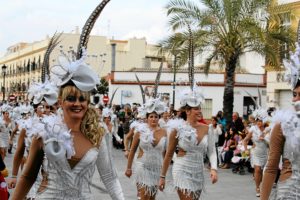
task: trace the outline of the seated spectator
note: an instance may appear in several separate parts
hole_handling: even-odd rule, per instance
[[[238,112],[233,112],[232,117],[232,121],[230,126],[231,128],[235,128],[238,132],[242,132],[244,130],[244,126],[242,120],[239,116]]]
[[[223,169],[228,169],[230,168],[231,160],[233,156],[234,150],[236,149],[237,143],[237,135],[238,133],[236,129],[234,128],[230,128],[229,133],[228,132],[223,146],[224,147],[222,151],[223,157],[223,165],[220,167]]]

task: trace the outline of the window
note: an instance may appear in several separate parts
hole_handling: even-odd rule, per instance
[[[213,103],[212,99],[205,99],[205,101],[201,108],[203,114],[203,118],[206,119],[211,119],[212,115],[212,101]]]
[[[151,59],[149,58],[143,58],[143,67],[148,69],[151,68]]]

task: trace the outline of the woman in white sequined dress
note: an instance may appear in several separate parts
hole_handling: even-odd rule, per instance
[[[299,77],[300,67],[300,46],[297,44],[296,52],[290,56],[291,62],[285,60],[283,65],[287,68],[286,75],[287,80],[291,85],[293,97],[292,100],[295,110],[287,110],[277,111],[272,119],[275,124],[271,132],[270,146],[269,155],[263,178],[261,190],[261,200],[298,200],[300,197],[300,81]],[[282,162],[282,167],[276,190],[271,196],[272,188],[277,175],[280,159]]]
[[[89,91],[95,87],[99,80],[95,75],[96,73],[85,63],[86,53],[84,50],[82,59],[71,62],[63,56],[60,56],[58,65],[52,67],[51,76],[60,88],[58,99],[63,111],[62,115],[52,115],[44,118],[40,124],[35,126],[37,135],[33,137],[27,163],[20,179],[18,182],[12,198],[14,200],[23,199],[31,187],[35,180],[44,158],[44,152],[47,159],[46,171],[47,173],[47,183],[43,192],[38,193],[35,199],[72,200],[90,200],[94,198],[90,187],[93,186],[103,192],[104,189],[92,183],[92,179],[96,166],[108,193],[113,200],[123,200],[124,198],[121,186],[114,168],[112,164],[111,159],[103,134],[103,130],[99,126],[98,116],[95,110],[89,107]],[[57,73],[64,72],[65,74]]]
[[[256,186],[256,196],[259,197],[260,195],[260,187],[263,175],[263,170],[266,164],[268,155],[268,143],[266,139],[267,137],[267,133],[265,129],[265,125],[264,120],[265,118],[266,120],[268,115],[266,110],[260,108],[253,112],[253,116],[255,117],[256,122],[249,130],[249,132],[243,141],[246,154],[250,155],[251,153],[250,159],[251,157],[251,164],[254,169],[254,178]],[[253,143],[253,146],[251,150],[251,152],[247,149],[248,143],[251,139]]]
[[[141,200],[154,200],[158,190],[157,184],[158,182],[163,159],[164,154],[166,149],[166,144],[167,134],[165,129],[160,128],[158,124],[159,116],[163,110],[160,111],[159,106],[155,107],[155,105],[161,105],[158,100],[149,101],[145,107],[147,111],[146,118],[148,123],[141,123],[135,127],[136,134],[134,136],[129,154],[127,168],[125,174],[127,177],[131,177],[132,173],[132,165],[135,153],[139,149],[137,158],[135,164],[135,168],[134,172],[136,176],[135,179],[138,191],[140,195]]]
[[[207,154],[211,164],[210,175],[212,183],[217,182],[217,159],[212,125],[208,126],[198,122],[201,118],[201,110],[200,105],[203,99],[202,94],[195,89],[192,92],[189,88],[187,91],[183,91],[180,101],[183,109],[185,110],[187,116],[187,120],[180,119],[170,120],[169,127],[172,131],[170,134],[167,152],[164,161],[160,178],[159,185],[160,190],[164,190],[165,186],[165,180],[167,171],[177,145],[179,147],[179,151],[175,160],[174,160],[172,172],[175,189],[177,190],[178,195],[181,200],[194,200],[199,199],[204,187],[204,158],[207,152]]]

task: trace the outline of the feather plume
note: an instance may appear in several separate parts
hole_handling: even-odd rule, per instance
[[[108,105],[112,106],[112,103],[116,93],[119,88],[115,88],[117,89],[113,92],[110,102],[110,104]]]
[[[80,59],[82,55],[82,50],[83,46],[86,50],[90,33],[97,19],[101,13],[104,8],[110,0],[103,0],[94,10],[91,15],[90,15],[83,28],[82,29],[82,33],[81,33],[79,42],[77,50],[77,59]]]
[[[137,75],[135,73],[135,76],[140,88],[142,96],[143,103],[144,105],[146,101],[145,100],[145,95],[144,90],[140,81]]]
[[[191,89],[193,89],[194,83],[194,52],[193,35],[191,29],[191,28],[188,24],[189,38],[189,58],[188,67],[189,77],[190,85]]]
[[[158,70],[155,82],[154,93],[153,99],[154,98],[158,97],[157,96],[158,88],[160,80],[162,69],[163,65],[163,61],[162,61]]]
[[[58,34],[57,35],[56,31],[50,40],[48,44],[48,46],[44,56],[44,58],[42,66],[42,74],[41,76],[43,84],[46,80],[46,75],[49,76],[50,72],[49,68],[50,62],[49,64],[50,55],[53,50],[58,44],[60,42],[59,39],[61,37],[62,33]]]

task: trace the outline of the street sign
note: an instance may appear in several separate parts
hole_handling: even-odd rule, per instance
[[[109,98],[106,94],[106,96],[103,96],[103,103],[107,104],[109,102]]]

